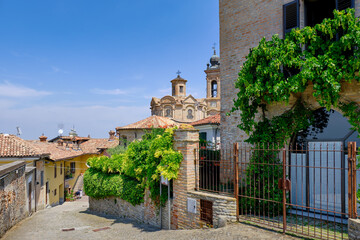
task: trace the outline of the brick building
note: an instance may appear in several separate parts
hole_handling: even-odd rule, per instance
[[[270,39],[272,35],[277,34],[282,37],[293,28],[302,28],[309,25],[312,26],[322,21],[323,18],[331,17],[334,9],[342,10],[351,7],[355,8],[356,16],[360,17],[360,0],[314,0],[310,1],[304,0],[260,0],[256,1],[238,0],[219,0],[220,20],[220,41],[221,63],[221,71],[220,76],[222,84],[221,99],[221,138],[222,146],[231,144],[237,141],[241,141],[247,138],[246,134],[240,131],[237,125],[242,122],[238,112],[232,114],[229,117],[225,115],[233,108],[233,98],[234,100],[239,89],[235,89],[234,84],[241,66],[245,61],[250,48],[257,46],[260,40],[264,37]],[[359,95],[358,84],[354,83],[353,85],[343,85],[342,90],[342,94],[348,96],[351,101],[359,102]],[[309,88],[305,94],[309,104],[313,104],[314,109],[319,107],[312,95],[312,88]],[[269,109],[270,114],[275,115],[281,114],[288,107],[284,106],[274,106]]]

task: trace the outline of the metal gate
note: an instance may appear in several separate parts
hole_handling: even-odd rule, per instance
[[[234,166],[234,194],[237,200],[237,215],[238,219],[275,229],[320,239],[347,239],[347,218],[357,218],[358,208],[356,194],[360,176],[356,169],[357,157],[356,142],[349,142],[345,147],[343,142],[315,142],[308,142],[301,146],[297,146],[287,148],[283,147],[279,148],[276,144],[257,144],[252,146],[245,144],[234,144],[233,160]]]

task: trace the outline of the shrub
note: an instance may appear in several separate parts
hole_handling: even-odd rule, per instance
[[[97,199],[104,198],[110,196],[120,197],[120,198],[129,202],[134,205],[139,204],[143,202],[144,194],[144,188],[140,182],[124,175],[116,174],[108,174],[98,170],[91,168],[85,172],[84,177],[84,188],[86,195]]]

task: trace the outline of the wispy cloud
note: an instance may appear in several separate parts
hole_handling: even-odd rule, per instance
[[[128,94],[128,91],[119,89],[99,89],[95,88],[97,89],[92,89],[91,92],[96,94],[109,95],[123,95]]]
[[[169,87],[170,88],[160,89],[158,91],[159,93],[166,94],[170,94],[171,92],[171,88]]]
[[[50,95],[53,93],[46,91],[41,91],[23,86],[17,85],[15,85],[7,81],[0,83],[0,97],[17,97],[15,98],[24,97],[37,97]]]
[[[52,68],[53,72],[58,73],[69,73],[67,71],[63,70],[58,67],[54,66],[51,66],[51,70]]]

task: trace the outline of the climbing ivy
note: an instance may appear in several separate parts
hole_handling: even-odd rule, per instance
[[[288,103],[291,96],[298,98],[302,103],[301,94],[311,84],[314,90],[313,95],[320,105],[329,109],[333,106],[339,107],[349,119],[354,128],[358,128],[360,120],[358,108],[356,104],[340,98],[341,82],[359,81],[360,77],[356,74],[360,67],[360,21],[355,17],[353,8],[345,11],[334,11],[334,19],[324,19],[323,22],[312,27],[306,27],[302,29],[294,29],[282,39],[278,35],[274,35],[271,40],[262,39],[257,47],[252,48],[239,74],[235,87],[239,89],[232,111],[240,110],[242,122],[238,127],[255,138],[264,124],[263,122],[268,121],[268,125],[274,124],[274,120],[266,120],[266,111],[263,111],[263,120],[256,121],[256,116],[266,105],[279,102]],[[274,138],[271,133],[267,134],[266,140],[287,140],[296,129],[292,128],[288,131],[283,132],[281,139],[278,135]],[[283,129],[287,128],[288,120],[279,125]],[[302,113],[294,113],[299,115]]]
[[[282,146],[296,133],[302,130],[306,130],[314,121],[314,114],[302,98],[302,94],[308,86],[312,86],[314,96],[319,105],[328,109],[332,107],[338,107],[348,119],[354,130],[360,130],[360,114],[359,107],[356,103],[349,101],[340,95],[342,82],[360,81],[358,73],[360,66],[360,22],[355,16],[354,8],[345,11],[334,11],[334,18],[326,19],[313,27],[308,26],[302,29],[294,29],[282,39],[276,34],[269,41],[265,37],[260,41],[258,46],[251,49],[240,71],[235,86],[238,90],[232,111],[240,110],[241,122],[238,127],[249,135],[248,142],[253,144],[258,143],[275,143],[278,147]],[[277,199],[280,195],[279,189],[261,185],[261,176],[268,176],[269,170],[274,177],[279,177],[280,169],[265,169],[259,164],[249,168],[246,173],[249,178],[255,174],[259,177],[254,191],[264,191],[268,192]],[[267,106],[277,103],[288,104],[291,97],[297,99],[296,104],[279,116],[272,117],[268,116]],[[245,198],[245,202],[251,211],[257,210],[261,211],[267,207]],[[267,150],[260,154],[269,156],[276,165],[281,161]],[[263,157],[258,154],[254,154],[250,161],[254,163],[263,161]],[[279,209],[272,209],[274,213]]]

